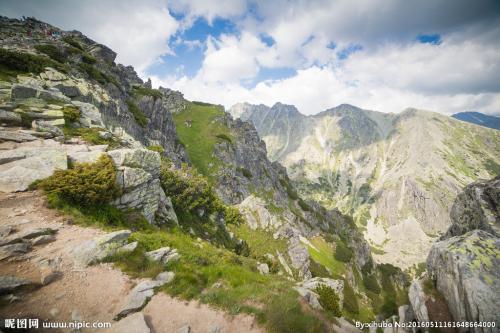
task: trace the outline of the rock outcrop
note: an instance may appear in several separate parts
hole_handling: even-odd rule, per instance
[[[344,282],[341,280],[337,280],[326,278],[322,278],[316,277],[311,279],[303,281],[295,287],[298,292],[313,308],[318,309],[323,309],[319,302],[319,296],[316,292],[317,288],[322,285],[333,289],[339,298],[339,305],[342,309],[343,299],[343,294]]]
[[[436,288],[443,296],[455,321],[499,322],[500,318],[498,311],[500,304],[498,297],[500,291],[500,240],[498,236],[499,224],[498,206],[500,189],[500,182],[497,178],[490,181],[483,181],[470,184],[457,198],[453,206],[452,213],[453,224],[445,235],[437,242],[433,246],[427,259],[427,269],[430,276],[435,282]],[[496,332],[497,328],[479,327],[474,327],[473,332]],[[461,333],[470,330],[466,328],[460,328]]]

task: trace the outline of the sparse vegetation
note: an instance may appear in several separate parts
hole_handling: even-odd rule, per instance
[[[81,45],[74,37],[70,36],[64,36],[62,39],[62,40],[70,45],[75,48],[81,50],[79,51],[84,51],[83,47]]]
[[[161,154],[165,153],[164,152],[164,148],[160,145],[150,145],[152,146],[148,146],[147,149],[153,151],[157,152]]]
[[[64,67],[56,62],[51,60],[46,57],[23,52],[10,50],[2,48],[0,48],[0,65],[8,71],[23,73],[31,73],[38,74],[44,71],[45,67],[53,67],[58,69],[62,71],[67,71]]]
[[[65,122],[69,124],[72,123],[76,122],[80,119],[81,113],[79,109],[77,107],[67,105],[69,106],[64,106],[62,110],[64,115]]]
[[[351,258],[352,260],[353,253],[352,251],[344,242],[340,241],[336,243],[335,253],[334,255],[336,260],[346,263],[350,262]]]
[[[163,95],[161,91],[157,89],[148,88],[143,86],[136,86],[134,87],[133,88],[133,93],[135,97],[139,98],[143,96],[150,96],[154,98],[155,100],[163,97]]]
[[[236,170],[242,174],[242,175],[248,179],[251,179],[253,176],[251,172],[247,169],[243,167],[238,167]]]
[[[359,309],[358,298],[356,295],[354,290],[350,285],[347,280],[344,280],[344,311],[345,311],[350,314],[350,316],[359,314]]]
[[[145,115],[140,109],[135,102],[135,101],[129,98],[126,102],[128,109],[132,114],[137,123],[142,127],[146,127],[147,123],[147,119]]]
[[[54,45],[50,44],[38,44],[40,45],[35,45],[35,49],[39,52],[47,55],[52,59],[60,63],[64,63],[67,59],[66,55]]]

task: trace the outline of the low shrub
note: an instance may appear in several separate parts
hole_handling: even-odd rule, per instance
[[[97,61],[97,59],[89,54],[87,53],[83,53],[82,56],[82,61],[87,64],[91,64],[91,65],[96,63]]]
[[[58,48],[54,45],[50,44],[38,44],[40,45],[35,45],[35,49],[39,52],[47,55],[52,59],[60,63],[64,63],[67,59],[66,55]]]
[[[41,56],[23,52],[8,50],[9,49],[0,48],[0,64],[9,69],[17,71],[24,73],[31,73],[38,74],[44,71],[45,67],[53,67],[58,69],[63,70],[60,65],[48,58]]]
[[[150,145],[152,146],[148,146],[147,149],[153,151],[157,152],[161,154],[163,154],[165,150],[164,149],[161,145]]]
[[[102,155],[95,163],[76,163],[72,169],[64,170],[56,170],[53,175],[37,183],[36,187],[43,189],[46,193],[54,195],[69,203],[80,206],[94,206],[108,203],[119,195],[119,190],[116,184],[116,174],[114,165],[110,157],[106,155]]]
[[[282,186],[286,188],[285,189],[288,195],[291,200],[296,200],[300,198],[294,188],[290,185],[289,181],[281,178],[279,180]]]
[[[79,51],[84,51],[84,50],[81,44],[77,41],[76,41],[74,37],[70,36],[66,36],[62,38],[63,41],[75,48],[81,50]]]
[[[339,297],[332,288],[325,285],[320,285],[314,290],[319,296],[319,302],[323,309],[327,311],[332,313],[336,317],[341,317],[342,315],[339,305],[340,298]]]
[[[232,144],[232,140],[227,134],[221,133],[219,134],[217,134],[216,137],[229,143]]]
[[[133,89],[133,93],[136,97],[149,96],[153,97],[154,99],[155,100],[163,97],[163,95],[161,91],[157,89],[148,88],[143,86],[135,86]]]
[[[72,123],[77,122],[80,118],[81,114],[80,110],[76,107],[72,106],[64,106],[62,110],[63,112],[64,118],[66,123]]]
[[[79,69],[83,72],[87,74],[90,78],[102,84],[106,84],[107,82],[106,78],[105,77],[101,71],[96,68],[91,64],[84,62],[80,62],[78,65]]]
[[[334,256],[338,261],[343,261],[341,262],[348,263],[352,258],[353,254],[352,250],[341,241],[340,241],[336,243],[335,253]]]
[[[301,208],[302,210],[307,212],[312,210],[311,208],[303,199],[299,198],[298,203],[298,204]]]
[[[126,102],[128,109],[132,114],[137,123],[142,127],[146,127],[147,123],[147,119],[145,115],[140,109],[135,102],[131,99],[127,99]]]

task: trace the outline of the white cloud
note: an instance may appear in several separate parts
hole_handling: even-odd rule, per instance
[[[210,24],[216,17],[225,18],[229,18],[239,16],[244,14],[247,8],[247,1],[243,0],[219,0],[215,1],[185,0],[174,0],[169,2],[169,7],[175,12],[185,14],[187,21],[192,22],[195,17],[205,17]]]

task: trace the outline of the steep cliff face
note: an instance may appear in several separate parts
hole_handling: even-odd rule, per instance
[[[353,215],[357,225],[363,232],[366,240],[377,250],[374,256],[380,262],[384,262],[407,268],[424,261],[433,240],[446,231],[451,224],[450,213],[454,199],[466,185],[480,178],[491,178],[498,172],[500,163],[500,137],[496,131],[472,125],[432,112],[408,109],[399,114],[387,114],[362,109],[349,105],[342,105],[313,116],[303,116],[292,106],[277,105],[270,108],[260,105],[238,104],[230,112],[252,122],[268,147],[270,160],[277,160],[286,167],[292,181],[302,196],[319,202],[327,208],[337,207],[344,213]]]
[[[499,178],[489,181],[482,181],[469,185],[454,203],[451,216],[453,223],[446,235],[433,245],[427,260],[427,269],[430,276],[435,282],[436,287],[444,297],[453,316],[455,321],[496,322],[500,320],[498,312],[500,302],[497,297],[500,292],[500,239],[497,231],[500,224],[498,210],[498,195],[500,188]],[[475,332],[496,332],[497,328],[479,327],[471,330]],[[463,328],[460,332],[467,332],[472,329]]]

